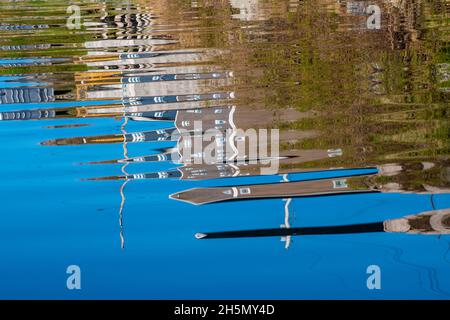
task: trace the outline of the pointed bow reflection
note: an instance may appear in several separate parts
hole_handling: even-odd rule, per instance
[[[352,187],[349,182],[350,178],[340,178],[338,179],[326,179],[306,181],[288,182],[266,184],[242,185],[226,187],[196,188],[172,194],[169,198],[198,205],[228,201],[276,198],[302,197],[334,195],[356,193],[378,192],[367,187],[361,189],[356,187]]]
[[[387,220],[380,222],[334,226],[312,227],[284,228],[264,229],[233,231],[203,233],[194,234],[197,239],[241,238],[248,237],[304,236],[313,235],[329,235],[350,234],[373,233],[385,232],[429,235],[450,234],[450,209],[444,209],[425,212],[416,215],[412,215],[397,219]]]

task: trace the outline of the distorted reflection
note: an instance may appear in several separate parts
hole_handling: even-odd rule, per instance
[[[188,226],[191,235],[204,225],[212,229],[212,221],[240,221],[233,211],[261,212],[261,222],[253,220],[254,229],[196,233],[198,239],[281,236],[286,248],[292,248],[293,236],[324,236],[376,233],[432,235],[448,235],[450,228],[450,108],[450,74],[448,2],[441,0],[424,1],[394,0],[355,1],[333,0],[259,0],[197,1],[170,0],[93,1],[80,4],[81,30],[66,27],[66,3],[52,4],[52,14],[47,13],[49,2],[24,1],[5,1],[0,4],[0,133],[9,153],[20,155],[29,152],[42,166],[54,165],[48,175],[78,175],[71,180],[73,189],[80,191],[93,184],[100,195],[85,198],[88,204],[114,208],[118,221],[115,239],[121,248],[134,246],[126,237],[128,212],[174,213],[174,218],[160,217],[166,225],[181,234],[184,227],[173,224],[182,210],[196,223]],[[303,225],[304,210],[314,198],[317,212],[331,211],[330,201],[343,201],[353,216],[362,219],[362,223],[328,221],[316,226]],[[402,205],[412,200],[423,201],[429,209],[419,208],[405,217]],[[362,214],[372,204],[393,215],[374,217]],[[203,250],[202,242],[194,240],[197,250]],[[280,227],[263,228],[279,220]],[[395,204],[386,200],[390,195],[399,201]],[[399,238],[399,244],[407,246],[407,238]],[[36,172],[16,176],[28,179]],[[5,186],[15,180],[7,176]],[[46,199],[49,208],[54,200]]]

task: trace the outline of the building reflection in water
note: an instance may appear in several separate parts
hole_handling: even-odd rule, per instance
[[[74,136],[43,141],[42,146],[64,146],[119,143],[124,151],[119,159],[85,160],[91,165],[119,164],[120,172],[111,176],[93,177],[89,180],[121,180],[119,219],[121,246],[125,247],[124,216],[126,205],[126,187],[129,181],[153,179],[206,180],[261,175],[261,169],[273,162],[280,163],[280,181],[242,185],[230,181],[229,186],[174,190],[170,198],[196,204],[207,204],[225,201],[271,199],[284,202],[284,222],[279,229],[204,234],[199,238],[276,235],[283,236],[288,248],[293,235],[367,232],[448,233],[448,211],[440,211],[367,225],[317,228],[294,228],[291,204],[293,198],[311,196],[332,196],[360,193],[448,193],[448,145],[441,139],[445,135],[448,107],[439,100],[427,105],[431,98],[445,99],[446,87],[441,87],[428,98],[424,81],[408,83],[400,90],[403,79],[391,79],[399,73],[424,73],[420,65],[413,65],[414,59],[408,55],[419,46],[422,11],[419,2],[397,1],[376,1],[383,11],[381,30],[367,30],[367,1],[322,1],[318,4],[289,0],[278,6],[258,0],[229,1],[214,5],[219,13],[223,5],[225,30],[218,30],[213,38],[205,36],[212,29],[207,25],[188,25],[189,32],[182,32],[166,12],[167,0],[149,7],[138,1],[136,5],[98,3],[94,9],[98,16],[85,23],[86,30],[96,35],[83,42],[84,53],[69,59],[77,69],[70,75],[73,88],[63,83],[57,74],[39,74],[27,75],[38,82],[34,87],[19,86],[0,88],[0,105],[42,103],[49,107],[32,109],[8,108],[0,112],[0,120],[36,120],[111,117],[121,119],[120,132],[88,136]],[[253,157],[249,152],[253,142],[236,134],[239,129],[261,129],[280,128],[279,140],[281,147],[278,156]],[[200,153],[191,150],[194,141],[210,129],[230,135],[218,135],[213,141],[218,152],[207,162],[203,151],[212,141],[202,141]],[[373,170],[368,173],[304,181],[296,175],[306,172],[332,172],[338,169]],[[149,154],[128,154],[129,143],[163,142],[174,141],[174,146]],[[313,20],[322,31],[324,46],[315,37],[307,38],[312,26],[302,23],[303,11],[308,5],[321,7]],[[30,61],[20,58],[6,62],[13,66],[51,66],[68,63],[68,58],[50,58],[41,56]],[[129,173],[129,166],[171,161],[175,167],[164,171]],[[130,132],[129,123],[164,122],[165,128]],[[51,102],[70,98],[86,104],[52,108]],[[444,62],[435,67],[438,83],[445,83],[448,71]],[[210,4],[192,1],[192,15],[199,17]],[[430,61],[429,51],[418,51],[424,62]],[[399,52],[405,53],[398,65],[392,62]],[[255,146],[258,150],[272,147],[271,142]],[[298,42],[299,34],[304,36],[308,47]],[[21,47],[1,46],[0,50],[6,51]],[[429,136],[438,141],[436,150],[430,142]],[[246,146],[243,153],[236,147],[239,142]],[[425,128],[432,121],[436,129]],[[361,42],[361,34],[368,38]],[[194,126],[201,120],[201,128]]]

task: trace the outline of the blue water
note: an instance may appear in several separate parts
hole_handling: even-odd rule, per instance
[[[126,187],[124,217],[126,249],[120,249],[118,214],[120,202],[120,181],[80,181],[81,177],[111,174],[116,166],[79,166],[86,159],[121,157],[121,148],[116,145],[97,147],[70,147],[70,152],[62,148],[42,148],[38,142],[54,137],[56,130],[44,130],[50,121],[24,122],[19,128],[14,122],[1,125],[0,132],[4,152],[2,177],[4,182],[1,186],[3,215],[0,228],[3,262],[0,267],[2,276],[0,298],[123,298],[127,299],[156,298],[279,298],[287,299],[306,298],[360,298],[364,299],[395,298],[449,298],[450,280],[446,275],[450,260],[448,239],[444,237],[399,234],[375,234],[295,237],[291,249],[286,250],[278,238],[263,238],[198,241],[193,236],[195,232],[271,228],[283,223],[284,201],[280,199],[222,203],[198,207],[168,199],[168,194],[195,186],[200,183],[175,180],[132,181]],[[429,195],[399,194],[364,194],[346,196],[294,199],[291,206],[296,226],[319,226],[374,222],[432,210]],[[366,286],[366,267],[373,264],[380,265],[382,272],[382,290],[370,292]],[[69,291],[66,287],[66,267],[74,264],[80,266],[82,273],[82,290]],[[89,120],[90,128],[70,129],[75,136],[78,130],[92,130],[97,133],[119,124],[111,120]],[[450,206],[449,194],[434,196],[436,209]],[[152,143],[136,145],[135,153],[152,151]],[[242,178],[236,183],[261,181],[263,177]],[[321,173],[305,174],[305,178],[324,177]],[[222,185],[217,181],[203,181],[201,185]],[[70,130],[59,130],[56,135],[62,136]],[[52,126],[66,122],[55,120]],[[14,135],[14,144],[10,139],[8,133]]]
[[[172,200],[168,195],[191,188],[251,184],[276,183],[283,180],[283,175],[249,176],[194,181],[174,179],[130,180],[124,185],[122,180],[93,181],[88,178],[122,175],[123,164],[92,165],[88,162],[124,158],[124,143],[86,144],[57,146],[41,144],[55,139],[120,134],[124,128],[124,116],[102,118],[71,116],[62,118],[20,121],[0,121],[1,171],[0,197],[1,203],[0,244],[0,299],[450,299],[450,239],[448,234],[432,235],[381,232],[361,234],[294,236],[288,250],[279,237],[197,240],[194,235],[201,232],[278,228],[284,223],[286,198],[222,202],[200,206]],[[317,197],[293,198],[290,207],[292,227],[333,226],[380,222],[433,210],[450,208],[450,193],[432,195],[415,192],[380,192]],[[94,94],[106,89],[117,90],[117,83],[83,89],[71,72],[41,70],[18,75],[9,69],[11,64],[28,65],[67,62],[67,58],[50,58],[51,50],[38,57],[18,58],[1,53],[0,68],[7,74],[0,77],[0,91],[56,87],[60,92],[47,101],[10,101],[0,104],[0,111],[63,109],[67,107],[84,107],[120,105],[130,97],[124,93],[128,87],[124,84],[122,96],[94,97],[76,96],[84,90]],[[295,181],[380,174],[371,160],[364,166],[344,165],[312,168],[312,172],[288,173],[287,179]],[[149,63],[140,72],[146,74],[183,73],[218,70],[227,71],[229,67],[218,66],[208,60],[203,64],[192,58],[171,62],[154,61],[147,57],[141,64]],[[180,18],[198,12],[189,6],[181,8],[178,18],[156,18],[161,30],[146,29],[141,33],[179,35],[179,43],[171,47],[167,44],[155,45],[155,50],[184,50],[187,46],[205,50],[206,44],[186,41],[177,31]],[[237,86],[244,98],[259,82],[246,85],[245,79],[238,85],[209,82],[193,87],[172,85],[175,90],[193,90],[179,95],[215,92],[228,92]],[[255,30],[246,40],[250,46],[263,39],[265,33],[257,31],[272,16],[288,19],[293,10],[258,18],[251,15],[241,21],[230,17],[236,28]],[[128,143],[128,157],[158,154],[162,148],[177,147],[174,141]],[[132,163],[126,167],[127,174],[173,170],[182,164],[172,162]],[[148,121],[129,121],[126,125],[126,133],[172,128],[174,122]],[[66,268],[75,264],[81,269],[81,290],[68,290]],[[380,266],[381,289],[368,290],[366,269],[372,265]],[[157,87],[151,94],[136,94],[136,98],[159,96],[175,99],[173,94],[160,93],[164,88]],[[112,65],[129,66],[116,74],[117,78],[129,77],[125,70],[134,70],[130,63],[119,60]],[[253,72],[222,53],[241,74]],[[149,13],[153,8],[131,6],[130,12]],[[202,35],[209,28],[199,25],[183,33],[197,32]],[[88,70],[101,73],[109,70],[101,66],[90,65]],[[66,5],[55,1],[55,7],[64,14]],[[269,37],[275,44],[289,47],[289,43]],[[71,82],[70,97],[63,97],[68,86],[64,81]],[[28,34],[21,34],[28,37],[30,44],[41,43]],[[220,37],[224,32],[218,27],[211,34]],[[255,1],[266,9],[276,5]],[[274,78],[273,89],[285,80]],[[123,50],[105,46],[109,53]],[[244,102],[236,100],[237,107],[245,108]],[[12,11],[6,22],[14,24]],[[109,14],[118,14],[119,10],[110,8]],[[119,33],[110,35],[110,39],[119,39]],[[54,44],[62,39],[46,39]],[[89,56],[88,52],[91,48],[79,56]],[[6,32],[1,39],[10,39]],[[92,36],[98,31],[88,30]],[[86,70],[76,75],[87,75]]]

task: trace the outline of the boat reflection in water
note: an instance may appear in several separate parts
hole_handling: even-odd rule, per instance
[[[406,216],[402,218],[370,223],[347,225],[312,227],[284,228],[272,229],[263,229],[219,232],[201,233],[194,234],[197,239],[239,238],[246,237],[300,236],[317,235],[359,234],[364,233],[391,232],[389,233],[402,233],[424,235],[445,235],[450,234],[450,209],[444,209],[425,212],[419,214]]]
[[[401,185],[397,183],[387,183],[381,184],[377,181],[384,179],[403,175],[406,173],[403,167],[399,165],[392,164],[375,167],[369,167],[349,170],[360,170],[360,172],[352,172],[350,176],[346,176],[344,171],[339,178],[327,179],[316,179],[305,181],[287,181],[265,184],[241,185],[218,187],[195,188],[175,193],[169,196],[173,199],[198,205],[229,201],[266,199],[269,198],[296,197],[328,196],[361,193],[405,193],[428,194],[449,193],[450,189],[431,186],[429,185],[423,185],[424,190],[410,190],[402,189]]]
[[[16,75],[0,80],[0,104],[8,106],[0,111],[0,121],[35,120],[90,120],[100,118],[114,118],[122,121],[120,130],[94,135],[74,135],[42,141],[42,147],[122,144],[123,156],[111,159],[95,153],[84,163],[90,165],[120,165],[120,172],[106,176],[94,176],[86,179],[96,181],[122,180],[120,213],[124,208],[125,186],[131,180],[171,179],[185,181],[211,180],[208,186],[179,191],[172,189],[171,199],[198,205],[243,200],[286,199],[286,213],[292,198],[342,196],[367,193],[449,193],[448,159],[448,111],[446,89],[442,86],[428,95],[428,90],[437,86],[433,81],[445,84],[448,74],[445,63],[426,67],[435,71],[432,79],[422,79],[417,83],[395,78],[402,70],[423,75],[422,64],[412,65],[417,58],[397,56],[399,49],[406,56],[415,50],[418,57],[428,63],[434,53],[420,46],[421,37],[416,29],[423,19],[418,19],[420,5],[394,1],[375,1],[383,11],[380,30],[367,29],[367,2],[322,1],[306,4],[295,1],[281,1],[277,6],[257,0],[216,3],[214,9],[232,28],[218,32],[217,37],[205,38],[203,33],[212,28],[202,23],[186,31],[175,28],[174,17],[184,23],[183,9],[167,16],[166,2],[149,7],[144,4],[102,3],[87,5],[95,13],[83,26],[95,36],[78,39],[82,50],[67,57],[36,56],[32,59],[20,58],[1,60],[1,67],[42,66],[57,67],[69,65],[77,70],[66,75],[59,72]],[[238,130],[279,129],[278,146],[271,141],[254,143],[249,137],[238,135]],[[306,13],[324,30],[320,45],[313,37],[306,42],[298,42],[299,35],[310,34],[310,26],[303,23]],[[138,151],[130,156],[128,149],[130,143],[156,143],[151,152]],[[3,46],[1,50],[51,50],[55,45]],[[211,14],[211,3],[191,6],[189,15]],[[5,26],[4,30],[48,29],[49,25]],[[260,177],[261,182],[249,184],[234,183],[233,178]],[[214,186],[214,179],[228,178],[227,186]],[[204,152],[212,141],[216,151],[212,157]],[[163,171],[155,168],[167,163],[174,166]],[[264,169],[272,166],[280,169],[265,175]],[[201,142],[199,152],[191,148],[199,138]],[[208,130],[215,130],[216,136],[204,139]],[[38,108],[29,108],[30,103],[40,103]],[[130,131],[130,126],[140,127],[138,131]],[[275,156],[269,150],[279,147]],[[368,38],[361,42],[360,32]],[[312,172],[316,177],[304,178]],[[17,84],[1,87],[12,81]],[[126,171],[133,166],[134,174]],[[245,148],[236,148],[240,142]]]
[[[374,298],[428,298],[443,294],[439,287],[449,287],[448,269],[450,210],[450,81],[448,1],[442,0],[221,0],[123,0],[79,2],[81,28],[70,29],[66,23],[68,3],[56,1],[0,1],[0,138],[4,152],[2,167],[3,244],[2,258],[10,263],[1,265],[2,282],[0,298],[14,294],[20,298],[73,297],[73,293],[54,281],[60,267],[75,263],[96,276],[84,293],[86,298],[211,298]],[[363,271],[371,264],[381,265],[386,285],[379,292],[366,290]],[[282,237],[284,248],[291,248],[296,236],[304,236],[302,244],[287,252],[268,237]],[[260,238],[210,242],[193,238],[201,239]]]

